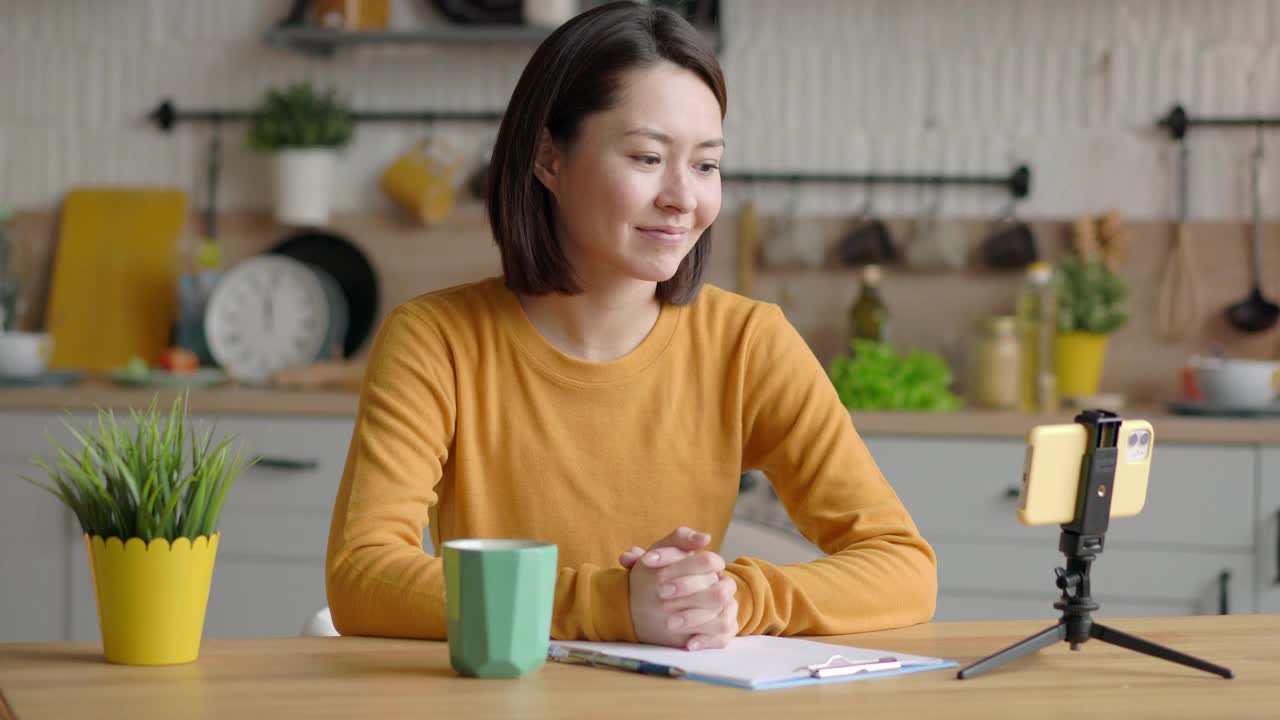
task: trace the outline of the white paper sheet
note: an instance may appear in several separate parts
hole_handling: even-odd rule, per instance
[[[751,689],[763,689],[821,682],[883,676],[955,666],[956,663],[933,657],[911,655],[892,651],[839,645],[798,638],[786,638],[759,635],[734,638],[727,648],[696,651],[641,644],[567,641],[553,641],[552,645],[590,650],[616,656],[656,663],[682,669],[693,679]],[[819,680],[811,677],[806,667],[826,663],[834,655],[839,655],[853,663],[864,662],[886,657],[894,657],[900,661],[902,669]]]

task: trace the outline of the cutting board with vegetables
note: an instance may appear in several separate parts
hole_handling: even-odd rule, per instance
[[[78,189],[68,192],[62,208],[48,305],[47,328],[53,338],[52,367],[104,370],[123,365],[135,354],[152,363],[168,344],[176,310],[177,242],[186,220],[187,204],[185,193],[174,190]]]

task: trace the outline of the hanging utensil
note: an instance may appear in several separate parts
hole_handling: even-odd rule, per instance
[[[740,294],[750,297],[754,295],[759,234],[759,217],[753,198],[748,194],[741,207],[738,220],[738,241],[737,290]]]
[[[873,182],[868,179],[863,205],[837,248],[841,263],[850,266],[858,266],[874,264],[879,265],[894,261],[898,257],[891,231],[886,223],[875,215],[873,209]]]
[[[217,197],[222,159],[221,126],[215,123],[208,145],[206,160],[206,180],[202,235],[197,246],[194,267],[187,267],[178,278],[178,307],[174,333],[174,344],[195,353],[201,365],[207,366],[215,364],[205,333],[204,322],[205,308],[221,275],[218,269],[222,265],[221,249],[217,239]]]
[[[1262,128],[1258,125],[1254,150],[1252,154],[1251,182],[1253,219],[1251,250],[1251,267],[1252,285],[1249,296],[1227,308],[1227,318],[1232,325],[1242,331],[1252,333],[1268,330],[1275,325],[1280,316],[1280,307],[1263,296],[1261,289],[1261,242],[1263,230],[1261,212],[1261,172],[1263,157]]]
[[[1195,264],[1191,255],[1191,229],[1188,221],[1189,213],[1189,154],[1187,137],[1179,138],[1177,218],[1172,248],[1163,273],[1159,299],[1158,321],[1161,334],[1167,340],[1180,340],[1187,331],[1198,326],[1200,290],[1198,279],[1194,271]]]

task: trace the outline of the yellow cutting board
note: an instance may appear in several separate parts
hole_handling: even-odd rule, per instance
[[[47,329],[54,340],[50,367],[104,370],[123,365],[134,354],[153,364],[169,342],[176,311],[177,242],[186,220],[186,195],[174,190],[76,189],[68,192],[62,210],[47,315]]]

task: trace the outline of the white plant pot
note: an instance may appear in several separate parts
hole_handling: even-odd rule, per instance
[[[336,151],[329,148],[296,148],[277,151],[275,159],[275,218],[281,223],[295,225],[321,225],[327,223],[329,217],[336,158]]]

